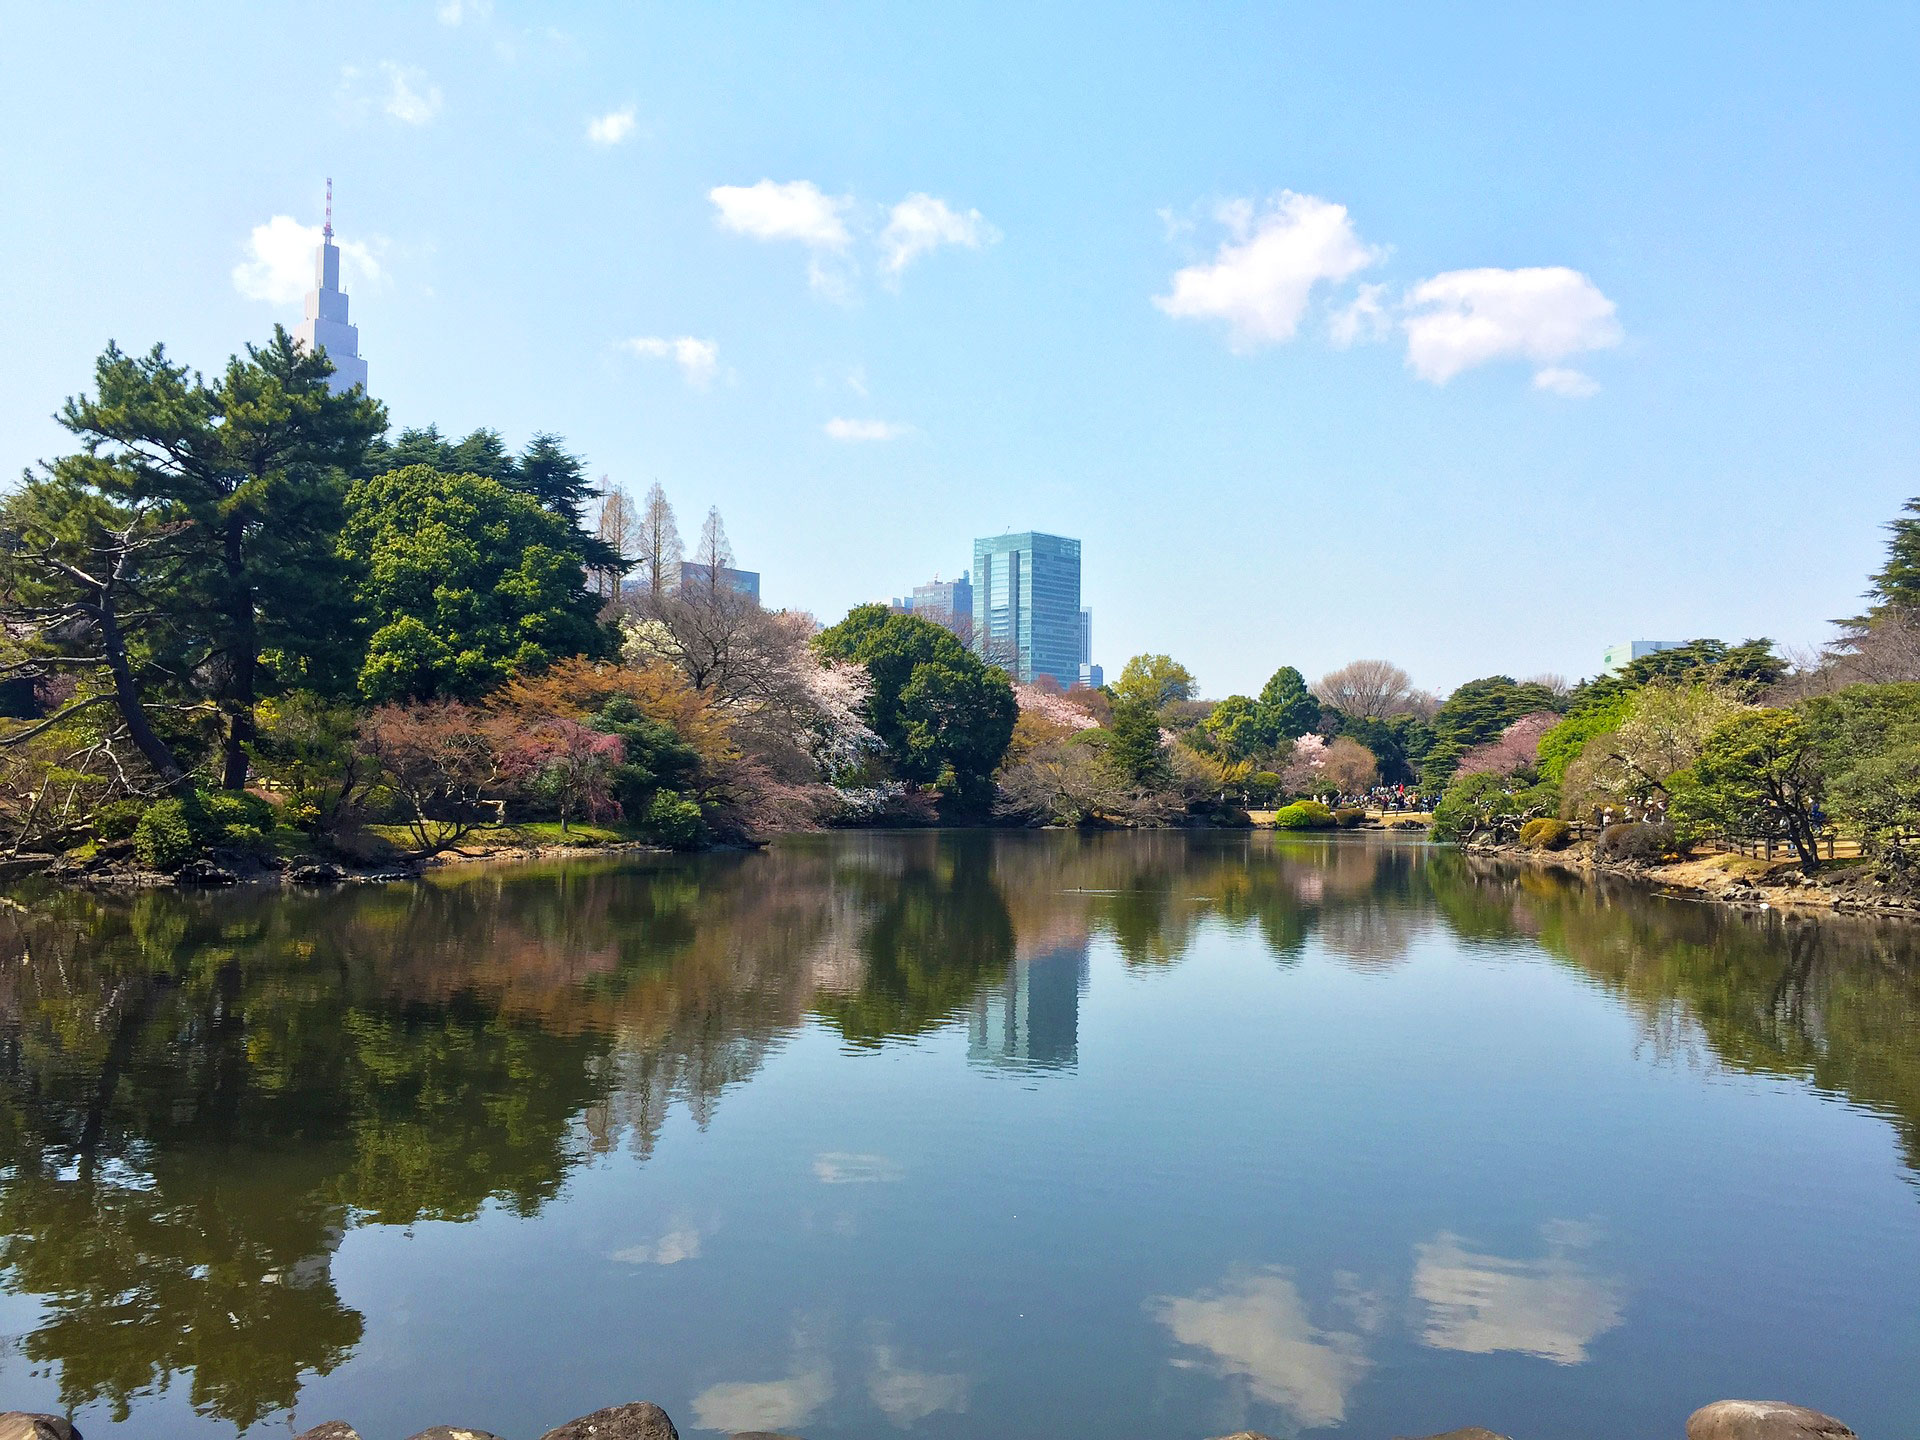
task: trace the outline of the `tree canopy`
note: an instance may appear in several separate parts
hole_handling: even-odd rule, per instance
[[[588,591],[568,522],[499,482],[478,474],[446,474],[425,465],[413,465],[356,483],[349,496],[345,542],[365,558],[365,574],[358,592],[372,629],[358,683],[368,700],[471,698],[489,691],[517,670],[535,670],[564,656],[612,654],[613,636],[597,619],[600,601]]]
[[[923,618],[895,613],[880,604],[860,605],[815,640],[820,653],[834,659],[858,661],[867,668],[872,687],[867,703],[870,726],[884,745],[890,762],[899,778],[938,788],[960,811],[983,812],[991,804],[993,775],[1006,751],[1019,710],[1006,674],[967,650],[950,631]]]

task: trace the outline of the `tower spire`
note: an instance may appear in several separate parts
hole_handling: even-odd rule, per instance
[[[331,177],[327,177],[326,184],[325,221],[323,228],[323,236],[326,242],[331,242],[333,235],[333,228],[331,224],[332,194],[332,182]]]

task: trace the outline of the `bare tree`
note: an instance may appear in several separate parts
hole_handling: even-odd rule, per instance
[[[726,572],[732,568],[735,558],[726,534],[723,521],[717,507],[711,507],[704,523],[693,561],[702,572],[699,578],[709,600],[716,596],[721,588],[733,588],[726,578]]]
[[[649,599],[657,601],[671,589],[683,557],[683,549],[673,510],[657,480],[650,488],[637,514],[631,556],[640,591]]]
[[[1410,676],[1399,667],[1383,660],[1358,660],[1324,675],[1311,689],[1316,698],[1351,717],[1384,719],[1392,715],[1407,712],[1412,693]]]
[[[617,597],[627,572],[626,568],[638,553],[641,537],[641,516],[631,496],[624,488],[611,485],[606,477],[602,477],[596,532],[598,538],[622,558],[617,568],[597,570],[593,577],[595,592],[611,600]]]

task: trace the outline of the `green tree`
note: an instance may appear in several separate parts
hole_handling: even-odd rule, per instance
[[[870,726],[884,744],[890,764],[899,778],[935,788],[963,813],[983,813],[992,802],[992,778],[1010,742],[1019,709],[1004,671],[986,665],[943,626],[875,604],[860,606],[815,639],[820,653],[834,659],[859,661],[866,666],[873,685],[866,705]]]
[[[1110,688],[1115,700],[1134,699],[1143,701],[1156,710],[1172,701],[1187,701],[1195,698],[1197,683],[1189,670],[1164,654],[1145,654],[1132,657],[1126,664],[1120,677]]]
[[[1265,707],[1258,701],[1243,695],[1232,695],[1215,705],[1200,728],[1211,748],[1224,757],[1234,760],[1250,758],[1271,750],[1277,738]]]
[[[1462,753],[1496,739],[1508,724],[1524,715],[1563,708],[1555,692],[1536,682],[1516,682],[1509,676],[1497,675],[1468,682],[1454,691],[1436,713],[1432,723],[1433,740],[1421,770],[1421,788],[1437,793],[1444,789]]]
[[[1150,791],[1162,789],[1172,783],[1172,771],[1163,745],[1158,709],[1140,694],[1116,698],[1108,727],[1107,759],[1118,778],[1137,790]]]
[[[1819,868],[1817,815],[1824,799],[1824,778],[1815,728],[1797,713],[1779,708],[1744,711],[1716,729],[1707,739],[1692,767],[1671,778],[1672,814],[1682,825],[1711,830],[1741,840],[1784,838],[1794,849],[1805,873]]]
[[[1817,738],[1832,811],[1837,821],[1858,833],[1866,850],[1894,869],[1909,877],[1920,860],[1915,837],[1920,837],[1920,684],[1854,685],[1833,695],[1809,699],[1801,708]]]
[[[53,466],[71,495],[99,495],[168,527],[173,560],[168,588],[144,597],[170,614],[171,665],[222,717],[220,784],[232,790],[245,786],[258,699],[291,685],[334,693],[350,684],[357,658],[351,558],[337,546],[347,479],[363,465],[371,441],[385,428],[385,410],[358,390],[337,396],[327,387],[332,365],[276,327],[272,341],[233,358],[214,385],[167,359],[161,346],[136,359],[110,344],[95,366],[96,394],[69,399],[58,417],[84,448]]]
[[[359,681],[362,694],[375,701],[481,696],[516,672],[539,670],[558,658],[610,655],[614,638],[596,619],[601,602],[590,593],[567,522],[495,480],[472,474],[448,475],[420,464],[355,483],[349,495],[346,544],[366,558],[360,598],[372,629]]]
[[[1891,535],[1886,563],[1873,576],[1868,594],[1873,603],[1872,612],[1875,616],[1888,609],[1920,607],[1920,496],[1906,501],[1903,515],[1888,523],[1887,528]]]
[[[1293,666],[1282,666],[1272,675],[1262,689],[1259,700],[1267,721],[1276,738],[1290,740],[1314,730],[1320,724],[1322,709],[1320,702],[1310,691],[1300,672]]]

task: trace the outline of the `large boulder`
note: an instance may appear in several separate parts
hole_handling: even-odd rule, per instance
[[[357,1431],[345,1421],[331,1420],[310,1428],[293,1437],[293,1440],[362,1440]]]
[[[569,1422],[546,1433],[540,1440],[680,1440],[675,1427],[665,1412],[651,1403],[637,1402],[597,1411]]]
[[[1419,1440],[1507,1440],[1509,1439],[1483,1427],[1466,1427],[1427,1437],[1419,1437]],[[1396,1437],[1396,1440],[1405,1440],[1405,1437]]]
[[[500,1440],[491,1433],[466,1427],[452,1426],[435,1426],[409,1437],[408,1440]]]
[[[1689,1416],[1686,1427],[1687,1440],[1856,1440],[1855,1433],[1841,1421],[1817,1411],[1786,1402],[1725,1400],[1706,1405]]]
[[[0,1440],[82,1440],[80,1431],[63,1418],[48,1414],[11,1411],[0,1414]]]

